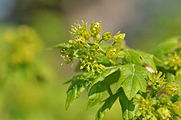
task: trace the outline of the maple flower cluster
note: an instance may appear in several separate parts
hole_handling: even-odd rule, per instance
[[[180,80],[181,76],[181,49],[179,45],[179,39],[176,47],[171,52],[165,53],[163,61],[163,65],[162,67],[167,71],[163,74],[162,72],[158,72],[150,73],[148,77],[147,84],[147,92],[146,96],[144,95],[140,96],[140,94],[136,95],[135,99],[134,97],[134,103],[136,107],[137,105],[136,113],[136,117],[137,119],[156,120],[181,120],[181,103],[180,99],[181,91],[181,84]],[[172,73],[168,73],[168,72],[172,71]]]
[[[105,64],[103,63],[102,56],[106,57],[111,59],[110,63],[115,65],[118,61],[116,60],[124,55],[119,51],[124,48],[124,42],[125,34],[123,34],[119,32],[113,36],[112,37],[112,33],[108,32],[103,32],[102,35],[100,33],[102,29],[101,22],[92,22],[90,28],[88,28],[88,23],[87,23],[83,21],[80,23],[75,23],[73,26],[72,24],[70,32],[73,36],[73,40],[69,40],[68,44],[59,45],[60,51],[62,56],[67,62],[71,62],[74,59],[78,59],[80,63],[80,69],[93,72],[100,72],[105,69]],[[111,42],[112,40],[112,45],[111,45],[105,50],[101,45],[103,41],[107,42]]]
[[[160,72],[156,73],[150,73],[149,77],[147,81],[147,95],[144,97],[139,94],[136,95],[133,101],[137,109],[136,110],[136,119],[156,120],[180,120],[181,118],[181,111],[180,113],[181,107],[181,101],[176,101],[176,99],[181,92],[181,86],[180,82],[176,81],[168,81],[165,79],[165,75],[164,75]]]
[[[181,75],[181,52],[179,49],[178,51],[174,51],[174,52],[168,54],[166,57],[165,65],[168,67],[169,67],[175,71],[177,72],[175,73]]]

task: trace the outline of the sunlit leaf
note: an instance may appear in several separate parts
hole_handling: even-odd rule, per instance
[[[125,50],[125,52],[126,52],[124,60],[127,62],[125,63],[140,65],[153,67],[151,68],[154,69],[156,72],[156,67],[153,59],[153,55],[143,52],[130,49]]]
[[[94,94],[103,92],[107,90],[109,89],[107,88],[111,87],[109,86],[118,81],[120,74],[119,68],[118,70],[117,68],[115,69],[116,68],[109,70],[109,73],[106,71],[103,73],[102,74],[101,80],[102,79],[104,78],[104,80],[98,82],[92,86],[90,90],[88,95],[89,97],[90,98],[94,97]],[[106,77],[106,74],[105,73],[108,73]],[[115,71],[116,70],[118,71]],[[110,74],[111,73],[113,74]]]
[[[106,111],[110,110],[113,105],[118,97],[119,95],[119,93],[117,93],[113,95],[106,99],[103,105],[98,111],[96,116],[96,120],[102,120]]]
[[[119,93],[119,101],[121,105],[122,111],[122,117],[124,120],[128,120],[132,119],[134,115],[133,116],[134,112],[133,114],[134,110],[134,106],[135,107],[130,99],[129,101],[125,94],[122,88],[120,88]]]
[[[145,92],[146,88],[146,80],[145,80],[147,76],[147,70],[144,68],[140,66],[133,64],[129,65],[125,65],[120,68],[120,77],[118,81],[118,87],[122,87],[123,88],[125,93],[129,100],[133,98],[139,90]]]
[[[70,81],[71,83],[67,92],[66,107],[67,110],[68,108],[73,101],[77,98],[79,97],[80,93],[82,93],[89,84],[90,82],[91,84],[91,76],[92,78],[91,74],[92,75],[90,72],[89,74],[85,74],[74,76]]]
[[[154,52],[153,52],[155,56],[162,60],[165,58],[165,54],[170,52],[181,46],[181,44],[180,46],[181,42],[179,40],[179,38],[173,38],[165,42],[160,44],[158,47],[154,48]]]

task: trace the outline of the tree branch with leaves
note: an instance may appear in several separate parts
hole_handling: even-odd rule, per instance
[[[101,34],[100,33],[102,29],[100,22],[92,22],[90,27],[87,22],[81,21],[83,22],[72,25],[70,33],[73,35],[73,40],[69,40],[69,43],[60,44],[56,46],[60,51],[61,55],[67,63],[74,63],[74,59],[79,61],[78,66],[80,74],[71,78],[66,84],[70,84],[67,93],[66,110],[74,100],[78,98],[83,91],[88,90],[88,108],[98,104],[102,104],[96,115],[96,120],[102,120],[106,111],[111,109],[116,100],[119,100],[122,111],[122,115],[120,119],[125,120],[180,120],[181,118],[181,73],[181,40],[179,37],[169,40],[155,48],[152,54],[143,52],[138,50],[133,50],[126,46],[125,41],[125,34],[119,32],[114,35],[110,32],[106,31]]]

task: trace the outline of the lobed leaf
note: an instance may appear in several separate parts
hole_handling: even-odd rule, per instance
[[[125,94],[122,88],[120,88],[119,93],[120,94],[119,97],[119,101],[121,105],[122,111],[122,119],[127,120],[129,120],[133,118],[134,114],[134,109],[135,107],[131,100],[128,100],[128,99]]]
[[[124,65],[121,67],[120,68],[120,77],[118,81],[118,83],[117,83],[119,88],[122,87],[125,93],[129,100],[131,100],[136,94],[139,90],[145,92],[146,90],[146,85],[147,71],[146,69],[140,66],[133,64],[129,65]]]
[[[143,52],[130,49],[126,49],[125,52],[126,52],[124,60],[127,64],[133,64],[145,66],[149,66],[156,71],[156,67],[154,61],[154,56],[151,54],[145,53]]]
[[[90,98],[89,98],[87,106],[87,108],[93,107],[94,106],[102,101],[104,97],[104,92],[100,92],[102,93],[98,93],[94,94],[94,97]]]
[[[96,115],[96,120],[102,120],[106,111],[111,109],[111,108],[115,102],[119,95],[119,93],[117,93],[113,95],[106,99],[103,105],[98,111]]]
[[[180,38],[173,38],[169,40],[168,40],[165,42],[161,44],[157,47],[155,48],[153,52],[155,56],[159,58],[160,60],[164,60],[165,56],[165,54],[169,53],[169,52],[173,51],[179,47],[181,47],[181,43],[179,39]]]
[[[108,75],[108,76],[104,78],[104,80],[98,82],[92,86],[88,94],[89,98],[93,97],[94,94],[103,92],[109,89],[110,85],[111,85],[116,82],[118,81],[120,74],[120,70],[119,69],[115,69],[111,71],[114,73]],[[115,71],[116,70],[118,71]]]
[[[119,69],[119,67],[112,67],[114,68],[109,68],[105,70],[97,76],[92,84],[94,84],[100,81],[103,81],[106,77],[110,75]]]
[[[80,93],[82,93],[85,89],[91,82],[92,78],[90,77],[92,77],[92,73],[87,73],[89,74],[84,74],[75,76],[70,80],[67,82],[71,83],[68,89],[67,94],[66,105],[66,109],[68,109],[68,108],[73,101],[77,98],[79,97]]]

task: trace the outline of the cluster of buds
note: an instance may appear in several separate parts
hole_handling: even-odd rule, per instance
[[[158,118],[159,118],[163,120],[170,120],[171,116],[171,112],[169,111],[167,107],[161,107],[157,109]]]
[[[150,73],[149,76],[147,83],[148,87],[150,87],[154,90],[159,90],[160,89],[166,84],[165,79],[165,75],[162,74],[162,72],[157,72],[159,73]]]
[[[95,35],[99,34],[99,33],[102,29],[101,23],[99,22],[92,22],[90,29],[91,32],[94,37]]]
[[[124,40],[125,34],[121,34],[119,31],[116,35],[112,36],[112,33],[108,32],[104,32],[101,36],[100,34],[102,27],[100,22],[92,22],[89,29],[88,23],[82,21],[82,23],[75,23],[75,24],[71,26],[71,30],[70,32],[74,37],[74,39],[73,40],[69,40],[69,43],[68,44],[60,45],[57,47],[61,49],[60,50],[62,57],[69,62],[73,60],[74,59],[78,59],[80,62],[80,69],[93,72],[99,72],[105,69],[105,65],[101,64],[100,56],[104,56],[110,59],[115,59],[123,57],[123,52],[122,54],[121,49],[123,49],[122,41]],[[101,47],[101,42],[103,41],[108,42],[113,40],[112,45],[108,45],[111,46],[105,50],[104,51]]]
[[[113,37],[115,42],[117,43],[121,43],[124,39],[125,38],[125,34],[124,33],[122,34],[119,32]]]
[[[170,118],[174,118],[174,120],[180,120],[181,118],[181,101],[173,101],[173,96],[177,96],[177,95],[181,94],[181,86],[179,82],[177,81],[169,81],[165,79],[165,75],[162,74],[162,72],[157,72],[155,73],[150,73],[147,82],[147,94],[146,98],[144,95],[144,97],[139,94],[137,94],[133,100],[133,102],[136,107],[136,113],[137,119],[157,120],[173,120]]]
[[[156,118],[154,114],[155,109],[154,106],[154,105],[158,103],[157,102],[156,100],[149,97],[145,98],[138,94],[137,94],[134,99],[133,103],[137,106],[136,113],[136,117],[139,118],[143,118],[147,120],[156,120]]]
[[[113,40],[112,33],[110,32],[104,32],[102,35],[102,39],[106,41],[108,41],[108,42]]]
[[[181,93],[181,84],[179,82],[173,81],[175,82],[170,82],[166,84],[165,88],[164,92],[165,90],[165,93],[171,96],[173,96],[177,94]]]
[[[113,59],[111,60],[115,62],[113,63],[117,63],[116,60],[124,57],[124,54],[123,49],[125,48],[124,43],[125,36],[124,32],[122,35],[120,32],[116,33],[113,37],[112,34],[109,32],[104,32],[102,36],[102,39],[106,41],[112,41],[113,39],[113,44],[108,48],[106,52],[106,56],[110,59]]]
[[[169,66],[171,68],[176,71],[180,69],[181,69],[181,51],[176,51],[172,53],[169,53],[166,57],[165,65]]]

